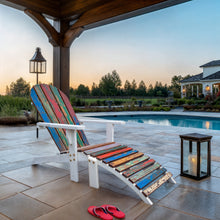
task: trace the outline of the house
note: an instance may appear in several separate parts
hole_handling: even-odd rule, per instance
[[[219,91],[220,81],[220,60],[215,60],[200,66],[202,69],[203,67],[203,72],[201,73],[180,81],[181,85],[181,96],[182,98],[186,97],[190,89],[191,96],[195,95],[195,93],[198,98],[201,93],[205,96],[209,94],[211,95],[215,94]]]

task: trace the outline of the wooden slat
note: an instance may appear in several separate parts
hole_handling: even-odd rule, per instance
[[[130,177],[129,180],[133,183],[134,183],[141,179],[149,174],[153,171],[159,168],[160,166],[160,164],[156,163],[151,166],[145,169],[144,169]]]
[[[49,86],[45,84],[41,84],[41,87],[45,95],[51,106],[51,107],[53,110],[58,120],[61,124],[68,124],[68,122],[64,115],[60,106],[57,102],[57,101]],[[77,137],[78,146],[83,146],[84,144],[80,136],[78,134]]]
[[[123,176],[125,176],[127,178],[132,175],[141,170],[153,164],[154,164],[155,161],[152,159],[145,161],[133,167],[132,167],[124,172],[123,171]]]
[[[154,183],[150,186],[147,188],[143,190],[143,194],[146,196],[148,196],[152,193],[162,185],[169,180],[172,176],[173,175],[169,172],[167,173]]]
[[[101,155],[97,157],[96,158],[100,160],[105,159],[118,154],[129,151],[130,150],[134,150],[132,148],[128,147],[126,148],[124,148],[119,150],[115,150],[111,152]]]
[[[113,156],[109,158],[103,160],[104,163],[109,163],[113,161],[118,160],[122,158],[138,152],[137,150],[132,150],[125,153],[122,153],[118,155]]]
[[[89,150],[83,152],[88,155],[88,154],[92,154],[92,153],[101,151],[102,150],[111,148],[119,146],[122,146],[120,144],[117,143],[111,144],[110,145],[104,146],[97,148],[96,148]]]
[[[115,147],[108,149],[103,150],[98,152],[93,153],[90,155],[95,157],[109,152],[121,149],[128,147],[125,145],[120,145],[122,146]]]
[[[56,98],[59,103],[61,108],[62,108],[65,115],[69,122],[73,122],[73,124],[80,125],[79,120],[78,120],[76,115],[73,109],[69,100],[63,92],[59,90],[55,87],[50,85],[50,87],[54,94]],[[78,133],[83,141],[84,143],[84,145],[89,145],[89,143],[83,130],[79,130]],[[75,121],[74,119],[71,114],[73,114],[75,118]]]
[[[78,152],[82,152],[92,149],[97,148],[102,146],[106,146],[114,143],[116,142],[106,142],[108,143],[103,143],[94,145],[90,145],[78,148]]]
[[[121,172],[140,163],[143,161],[147,160],[150,158],[146,155],[145,155],[141,157],[130,161],[126,163],[116,167],[116,170],[119,172]]]
[[[115,167],[127,162],[134,159],[142,156],[144,154],[140,152],[139,152],[137,153],[136,153],[126,157],[119,160],[117,160],[113,162],[112,161],[109,165],[112,167]]]
[[[148,176],[144,179],[137,183],[136,186],[138,189],[143,189],[145,187],[160,176],[166,172],[166,169],[164,168],[156,170],[152,173],[152,174]]]
[[[40,114],[42,118],[45,122],[51,122],[50,119],[44,109],[41,102],[40,101],[37,95],[35,90],[34,89],[33,87],[31,90],[31,98],[36,108]],[[47,128],[51,135],[57,146],[60,151],[61,152],[66,151],[65,145],[64,144],[60,138],[56,130],[57,129],[51,128]]]
[[[55,123],[59,123],[59,122],[50,105],[48,102],[48,101],[40,86],[39,85],[35,85],[37,86],[34,86],[35,92],[36,92],[41,103],[49,118],[50,118],[50,122]],[[65,146],[65,149],[68,150],[68,142],[66,136],[66,135],[63,129],[57,129],[56,127],[56,130],[61,139]]]

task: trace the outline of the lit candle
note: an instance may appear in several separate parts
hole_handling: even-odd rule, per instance
[[[193,176],[197,176],[197,155],[195,155],[189,154],[188,158],[188,162],[189,174]]]

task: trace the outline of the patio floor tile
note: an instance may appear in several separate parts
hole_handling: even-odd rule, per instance
[[[208,192],[206,191],[193,188],[194,189],[187,187],[178,187],[173,191],[166,197],[159,202],[159,205],[165,206],[169,208],[177,210],[197,216],[206,217],[204,218],[212,219],[216,219],[214,220],[220,219],[220,209],[219,211],[220,203],[220,198],[219,194]]]
[[[89,187],[88,182],[87,183],[80,181],[80,183],[76,183],[70,180],[70,176],[69,175],[65,177],[60,179],[43,185],[26,191],[25,190],[24,194],[36,199],[56,208],[64,205],[76,199],[93,190],[93,188]]]
[[[180,176],[179,175],[176,179],[176,181],[177,183],[192,187],[209,191],[217,193],[220,193],[220,187],[219,182],[220,184],[220,178],[219,178],[212,176],[199,181],[193,180],[192,179]]]
[[[138,220],[163,220],[161,219],[168,220],[201,220],[202,218],[192,216],[185,214],[173,210],[167,209],[169,208],[162,207],[155,205],[156,206],[151,207],[142,214],[137,218],[135,219]]]
[[[26,186],[9,179],[5,177],[1,176],[0,177],[0,199],[2,199],[13,195],[19,192],[21,192],[29,188],[29,187]]]
[[[109,190],[99,188],[101,189],[98,190],[93,190],[78,199],[75,200],[70,203],[55,210],[45,215],[38,218],[36,219],[39,220],[46,220],[50,219],[57,220],[63,219],[68,220],[74,220],[72,219],[81,220],[94,220],[98,218],[92,216],[88,213],[87,208],[92,205],[99,206],[103,204],[111,204],[116,206],[120,208],[125,214],[140,201],[120,194],[118,194]]]
[[[3,175],[15,180],[26,185],[33,187],[52,181],[67,175],[69,174],[69,172],[65,170],[57,168],[53,168],[45,165],[38,165],[36,166],[31,166],[15,170],[4,173],[3,174]]]
[[[8,220],[10,219],[0,214],[0,220]]]
[[[31,198],[21,194],[18,194],[14,196],[0,201],[0,212],[12,219],[15,220],[27,220],[34,219],[48,212],[53,210],[53,208],[47,205],[35,200]]]
[[[212,174],[212,176],[219,177],[220,179],[220,168],[217,168]]]

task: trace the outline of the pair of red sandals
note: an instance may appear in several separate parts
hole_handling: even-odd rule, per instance
[[[91,206],[88,208],[88,212],[92,215],[96,217],[100,218],[104,220],[113,220],[113,216],[117,218],[121,219],[125,217],[125,213],[124,213],[117,208],[117,207],[110,205],[103,205],[98,207],[96,206]]]

